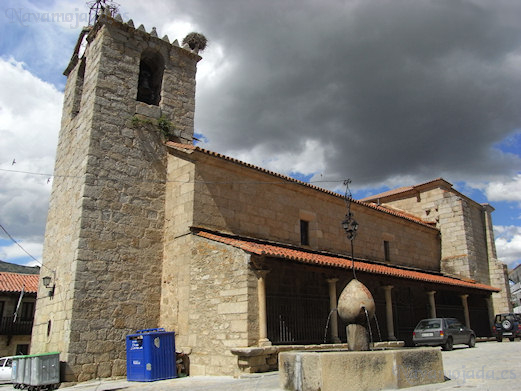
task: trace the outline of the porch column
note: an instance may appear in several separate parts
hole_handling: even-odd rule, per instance
[[[465,323],[468,328],[470,328],[470,319],[468,306],[468,302],[467,300],[469,295],[467,294],[464,294],[460,295],[462,302],[463,309],[464,311]]]
[[[385,292],[386,308],[386,320],[388,335],[388,339],[392,341],[396,340],[396,338],[394,334],[393,313],[392,304],[392,298],[391,291],[393,287],[392,285],[385,285],[387,286],[383,286]]]
[[[258,305],[259,339],[258,346],[271,346],[271,343],[267,337],[267,322],[266,299],[266,293],[265,280],[266,276],[269,272],[269,270],[261,269],[256,269],[255,273],[257,277],[257,283]]]
[[[327,280],[329,288],[330,309],[329,322],[331,333],[331,338],[333,343],[339,343],[341,342],[338,336],[338,327],[337,304],[337,298],[336,283],[338,280],[338,278],[328,278]]]
[[[427,293],[429,302],[430,310],[430,316],[431,318],[435,318],[437,317],[436,312],[436,308],[435,299],[434,294],[435,296],[436,291],[428,291]]]

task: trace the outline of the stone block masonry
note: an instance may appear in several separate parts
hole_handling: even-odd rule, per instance
[[[192,142],[196,65],[200,57],[191,52],[113,19],[101,17],[87,36],[88,45],[82,58],[69,67],[52,194],[46,232],[43,261],[44,269],[52,273],[56,287],[54,297],[40,297],[36,308],[32,353],[60,350],[65,381],[83,381],[99,377],[125,375],[125,336],[139,329],[158,327],[160,312],[167,155],[162,135],[157,127],[148,125],[158,118],[139,123],[131,120],[138,113],[143,117],[161,115],[172,124],[179,142]],[[146,110],[146,104],[136,101],[140,68],[144,53],[162,59],[165,68],[159,105]]]

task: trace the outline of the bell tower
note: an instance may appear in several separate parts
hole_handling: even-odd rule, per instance
[[[141,25],[136,30],[131,19],[125,23],[119,15],[113,17],[110,7],[95,14],[93,25],[83,29],[69,64],[64,73],[67,77],[52,191],[45,236],[42,271],[33,330],[31,353],[59,351],[64,382],[125,375],[125,336],[137,329],[158,327],[160,305],[167,153],[164,144],[166,139],[192,144],[195,101],[195,84],[196,66],[201,57],[187,45],[181,48],[177,42],[170,43],[168,37],[159,38],[154,27],[150,33]]]

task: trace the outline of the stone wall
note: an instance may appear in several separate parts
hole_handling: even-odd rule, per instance
[[[230,352],[232,348],[250,346],[258,341],[258,332],[256,279],[249,265],[250,256],[241,250],[189,234],[174,240],[168,249],[175,250],[175,255],[166,259],[163,269],[163,285],[161,305],[161,318],[160,325],[166,329],[176,331],[176,349],[189,353],[191,375],[233,375],[238,372],[237,357]]]
[[[486,237],[484,229],[483,212],[482,206],[451,190],[449,186],[437,186],[432,188],[422,189],[410,194],[383,200],[384,204],[413,214],[427,221],[435,222],[441,233],[441,267],[443,272],[478,280],[485,284],[489,284]]]
[[[390,196],[382,199],[383,204],[411,213],[428,221],[435,222],[441,233],[441,270],[446,273],[473,279],[485,284],[489,284],[502,290],[492,295],[494,312],[508,312],[509,305],[509,291],[508,280],[504,271],[505,266],[497,260],[495,247],[491,213],[494,209],[489,204],[481,205],[454,190],[450,184],[444,181],[438,181],[429,186],[418,186],[416,190]]]
[[[182,199],[190,202],[177,205],[177,213],[193,213],[183,222],[237,234],[294,244],[300,246],[300,219],[309,221],[310,249],[350,254],[349,243],[340,225],[347,210],[342,197],[315,190],[296,183],[286,182],[265,173],[196,151],[190,154],[173,150],[169,162],[176,158],[197,164],[189,174],[182,170],[175,176],[195,180],[195,185],[180,183],[178,193],[184,191]],[[352,211],[360,226],[355,246],[355,256],[384,261],[384,241],[388,241],[390,246],[390,263],[423,268],[429,270],[439,270],[440,247],[439,230],[353,202]],[[176,228],[179,235],[188,228],[184,226]],[[171,163],[178,166],[182,163]]]
[[[61,131],[44,248],[43,269],[52,272],[57,285],[53,298],[41,297],[37,304],[33,352],[61,351],[60,360],[64,362],[64,381],[82,381],[98,377],[120,376],[125,374],[125,336],[139,329],[158,327],[160,313],[166,171],[167,156],[160,130],[155,125],[160,115],[173,126],[180,142],[191,142],[195,93],[195,78],[196,64],[200,57],[140,30],[112,19],[100,18],[87,37],[88,43],[84,56],[86,65],[82,88],[77,87],[81,61],[72,69],[67,82]],[[136,101],[141,54],[146,50],[152,50],[165,60],[160,106],[152,106]],[[79,99],[79,113],[75,108]]]

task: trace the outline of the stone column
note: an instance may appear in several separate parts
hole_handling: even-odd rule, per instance
[[[271,343],[267,337],[267,322],[266,299],[266,292],[265,281],[266,275],[270,272],[268,270],[257,269],[255,273],[257,277],[257,288],[258,300],[259,334],[259,339],[258,346],[271,346]]]
[[[388,335],[388,339],[392,341],[393,341],[397,340],[394,334],[393,311],[392,304],[392,298],[391,291],[393,287],[392,285],[385,285],[387,286],[383,286],[385,292],[386,308],[386,320]]]
[[[470,328],[470,318],[469,313],[468,304],[467,300],[469,295],[467,294],[464,294],[460,295],[462,302],[463,309],[464,311],[465,323],[468,328]]]
[[[338,280],[338,278],[328,278],[327,280],[329,288],[330,309],[330,313],[329,324],[331,332],[331,338],[333,343],[339,343],[341,342],[338,336],[338,323],[337,306],[337,302],[336,283]]]
[[[427,293],[429,302],[430,310],[430,316],[431,318],[435,318],[437,317],[436,310],[435,298],[434,296],[436,292],[437,291],[428,291]]]

